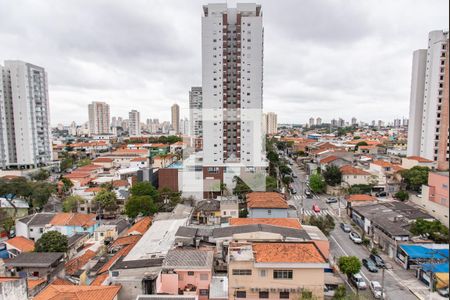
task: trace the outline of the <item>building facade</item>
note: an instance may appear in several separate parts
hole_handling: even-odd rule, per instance
[[[88,105],[89,121],[89,131],[90,135],[103,134],[109,134],[110,130],[110,109],[108,104],[104,102],[99,102],[95,101]]]
[[[5,62],[5,66],[0,68],[2,79],[0,85],[0,127],[1,131],[0,138],[0,167],[29,168],[41,166],[46,164],[52,160],[52,155],[50,135],[50,121],[47,74],[44,68],[28,63],[21,61],[10,60]]]
[[[175,134],[179,134],[180,130],[180,109],[178,104],[174,104],[171,108],[171,127],[174,132],[175,130]]]
[[[140,136],[141,134],[140,118],[140,114],[137,110],[133,110],[129,112],[129,135],[132,136]]]
[[[202,137],[203,130],[202,121],[202,87],[191,87],[191,90],[189,92],[189,98],[190,120],[190,135],[198,138]]]
[[[421,49],[414,52],[413,57],[413,65],[411,85],[410,112],[408,138],[408,156],[420,156],[438,162],[438,169],[448,169],[449,156],[448,133],[449,129],[448,112],[448,59],[449,37],[448,32],[440,31],[433,31],[429,33],[428,49]]]

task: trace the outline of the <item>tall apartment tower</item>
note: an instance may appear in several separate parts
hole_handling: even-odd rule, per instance
[[[180,132],[180,109],[178,104],[174,104],[171,108],[171,127],[175,132],[175,134],[179,134]]]
[[[95,101],[88,105],[89,121],[89,131],[90,135],[101,134],[110,134],[110,112],[109,105],[104,102],[97,102]]]
[[[5,66],[0,68],[1,77],[0,90],[0,127],[1,131],[0,138],[0,168],[10,167],[27,168],[37,167],[45,164],[51,161],[52,154],[50,136],[50,129],[48,87],[47,75],[44,68],[28,63],[22,61],[10,60],[5,62]]]
[[[319,117],[317,117],[316,120],[316,125],[319,126],[322,124],[322,119]]]
[[[266,124],[262,126],[265,127],[267,134],[275,134],[278,132],[277,127],[277,114],[273,112],[268,112],[263,119]]]
[[[228,163],[249,166],[257,166],[262,164],[264,155],[263,142],[264,137],[262,128],[263,88],[263,30],[261,6],[253,3],[245,4],[238,3],[236,8],[229,8],[224,4],[210,4],[203,6],[202,29],[202,81],[203,103],[203,161],[205,166],[220,166]]]
[[[196,138],[201,139],[203,133],[202,118],[202,87],[191,87],[191,90],[189,92],[189,108],[190,118],[189,116],[190,122],[190,135]]]
[[[354,126],[358,124],[356,116],[355,118],[354,116],[351,120],[351,125]]]
[[[133,110],[129,112],[129,136],[140,136],[141,134],[140,114],[137,110]]]
[[[449,99],[448,80],[449,33],[442,31],[433,31],[429,33],[428,48],[417,50],[413,53],[413,62],[411,82],[410,107],[410,113],[408,129],[408,147],[407,151],[408,155],[420,156],[437,162],[438,169],[448,169],[449,163]]]
[[[309,120],[309,127],[313,127],[315,124],[315,120],[312,116]]]

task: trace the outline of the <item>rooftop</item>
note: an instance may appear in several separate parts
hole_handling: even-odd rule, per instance
[[[389,162],[382,160],[375,160],[370,164],[374,164],[385,168],[392,167],[392,164]]]
[[[183,250],[179,249],[175,249],[168,252],[163,264],[163,268],[168,269],[212,269],[213,257],[213,251],[195,250],[187,249]]]
[[[252,192],[247,194],[247,204],[248,208],[277,208],[286,209],[289,207],[283,195],[279,193],[273,192]]]
[[[425,158],[424,157],[416,156],[408,156],[407,159],[414,160],[421,163],[433,163],[433,161]]]
[[[37,214],[27,216],[23,218],[19,219],[19,221],[23,223],[28,224],[28,226],[42,226],[42,227],[50,223],[50,222],[54,217],[57,214],[53,213],[35,213]]]
[[[51,225],[60,226],[91,226],[95,224],[97,222],[95,221],[96,215],[94,214],[72,213],[59,213],[54,216],[54,217],[50,222]]]
[[[127,230],[127,235],[133,234],[140,234],[142,235],[147,231],[151,224],[152,220],[152,218],[148,216],[147,216],[140,219],[132,226]]]
[[[346,197],[346,200],[350,202],[359,201],[375,201],[376,199],[376,198],[370,195],[364,194],[351,194]]]
[[[84,254],[69,261],[65,264],[65,271],[67,275],[71,275],[75,274],[78,270],[85,266],[96,254],[94,251],[88,250],[84,253]]]
[[[15,257],[5,262],[5,266],[8,267],[48,267],[62,259],[65,253],[55,252],[46,252],[48,253],[40,252],[28,252],[26,253],[21,253]]]
[[[33,241],[22,236],[17,236],[13,238],[5,241],[5,242],[14,248],[18,249],[21,252],[30,252],[34,251],[35,245],[35,243]]]
[[[285,227],[290,228],[301,229],[302,227],[299,220],[296,218],[232,218],[230,219],[229,220],[229,225],[232,226],[237,226],[255,224],[262,224],[271,225],[279,227]]]
[[[28,209],[29,207],[29,206],[28,202],[24,199],[15,199],[11,200],[12,204],[17,208],[24,208]],[[13,207],[9,201],[6,198],[0,197],[0,207],[3,208],[13,208]]]
[[[257,232],[268,232],[278,234],[284,238],[291,238],[305,240],[309,240],[310,238],[304,230],[284,227],[279,227],[270,225],[262,224],[252,224],[248,225],[236,226],[231,226],[213,229],[213,238],[231,238],[233,235],[238,234]]]
[[[340,169],[343,175],[370,175],[370,173],[363,170],[359,168],[354,167],[349,165],[344,165],[346,166],[342,166]]]
[[[116,299],[118,293],[122,286],[119,285],[103,286],[94,286],[72,285],[55,285],[51,284],[43,290],[36,296],[32,299],[37,300],[80,300],[86,300],[90,299],[101,300],[111,300]]]
[[[252,246],[256,263],[326,263],[326,260],[320,252],[314,243],[288,243],[254,243]]]

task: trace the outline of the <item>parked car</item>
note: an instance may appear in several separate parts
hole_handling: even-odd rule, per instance
[[[297,194],[297,193],[296,189],[293,188],[290,190],[291,194]]]
[[[359,290],[363,290],[367,288],[367,285],[362,276],[360,273],[356,273],[350,277],[350,282]]]
[[[310,190],[305,190],[305,194],[307,197],[308,198],[312,198],[312,194]]]
[[[326,201],[327,204],[336,203],[338,202],[338,199],[334,197],[329,197],[331,198],[327,198]]]
[[[362,239],[359,235],[359,234],[353,231],[354,232],[350,232],[349,237],[355,244],[360,244],[362,243]]]
[[[445,288],[437,289],[437,293],[443,297],[448,298],[449,298],[449,288],[448,286]]]
[[[387,192],[383,192],[385,191],[376,193],[376,197],[387,197],[388,196]]]
[[[376,266],[380,268],[384,268],[385,267],[385,263],[384,261],[379,255],[371,254],[370,257],[370,259],[374,262]]]
[[[381,299],[382,295],[382,288],[381,284],[377,281],[370,281],[370,288],[374,296],[374,298],[379,299]]]
[[[292,177],[294,178],[298,178],[298,176],[294,173],[292,173]]]
[[[340,223],[340,226],[343,231],[347,233],[351,232],[352,228],[349,224],[344,223]]]
[[[376,265],[372,260],[364,258],[363,260],[362,258],[362,263],[369,271],[374,273],[378,272],[378,269]]]
[[[319,213],[320,212],[320,208],[317,204],[313,204],[312,209],[314,212]]]

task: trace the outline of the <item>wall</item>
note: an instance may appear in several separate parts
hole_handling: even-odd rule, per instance
[[[342,180],[350,185],[361,184],[368,184],[368,180],[370,176],[371,175],[343,175],[342,178]]]
[[[248,217],[251,218],[287,218],[287,209],[262,209],[250,208]]]
[[[428,183],[431,192],[429,196],[430,201],[442,205],[449,209],[449,181],[448,172],[445,176],[438,173],[429,173]]]
[[[178,169],[174,168],[163,168],[158,170],[158,177],[159,189],[166,187],[170,188],[172,190],[177,192],[179,191],[178,186]]]
[[[449,227],[449,216],[448,209],[441,205],[431,201],[428,201],[429,190],[429,186],[422,186],[422,196],[420,197],[410,194],[409,200],[414,203],[422,207],[432,216],[442,222],[445,226]]]
[[[197,295],[199,295],[199,291],[202,290],[209,290],[209,286],[211,279],[211,270],[203,269],[205,270],[189,270],[194,272],[194,276],[189,276],[187,270],[174,270],[177,272],[178,276],[178,288],[180,289],[184,289],[184,286],[185,288],[187,284],[192,284],[197,287]],[[207,274],[209,277],[205,280],[201,280],[201,274]],[[199,299],[208,299],[207,297],[203,296],[199,296]]]
[[[0,300],[21,300],[28,299],[27,290],[27,283],[25,278],[17,278],[19,279],[8,281],[0,281]]]

